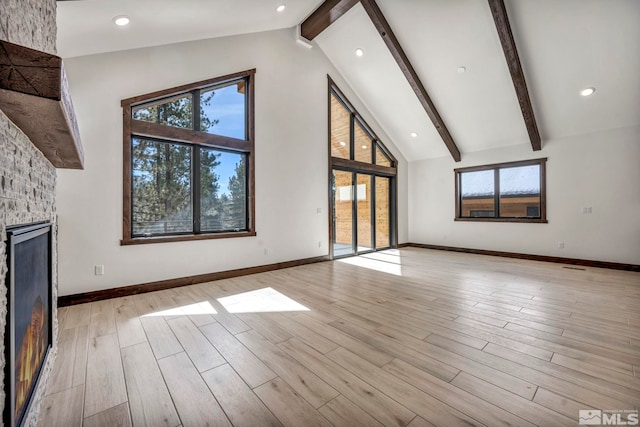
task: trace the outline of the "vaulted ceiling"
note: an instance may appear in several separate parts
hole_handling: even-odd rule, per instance
[[[569,136],[640,125],[640,0],[504,0],[543,146]],[[488,1],[478,0],[375,0],[464,158],[464,153],[518,144],[529,144],[530,140]],[[58,46],[61,56],[68,57],[183,41],[291,27],[303,22],[323,1],[317,0],[291,0],[283,13],[274,12],[280,0],[85,0],[58,2]],[[313,44],[323,50],[408,161],[451,155],[440,135],[362,5],[358,3],[314,39]],[[110,20],[123,13],[132,18],[132,25],[117,29]],[[592,86],[597,90],[591,97],[581,97],[579,91]],[[354,55],[357,48],[365,53],[361,56]]]

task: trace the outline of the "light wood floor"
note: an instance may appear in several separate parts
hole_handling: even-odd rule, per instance
[[[46,394],[40,426],[271,426],[429,426],[486,425],[549,426],[578,425],[578,409],[638,410],[640,398],[640,274],[591,268],[575,269],[561,265],[409,248],[340,261],[328,262],[165,291],[86,304],[60,309],[59,356]]]

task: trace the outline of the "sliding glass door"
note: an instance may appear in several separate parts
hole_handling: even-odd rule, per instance
[[[369,174],[338,170],[333,170],[332,176],[333,180],[332,190],[333,210],[332,214],[333,256],[338,257],[365,253],[390,247],[391,211],[390,177],[380,177]]]
[[[353,172],[333,171],[333,253],[334,257],[354,254],[354,226],[353,203],[354,199],[353,182]]]
[[[372,188],[373,176],[356,173],[356,175],[356,204],[355,202],[356,212],[357,246],[356,248],[358,253],[366,252],[374,249],[373,241],[372,216]]]
[[[375,245],[377,249],[387,248],[391,246],[391,188],[390,184],[391,178],[387,177],[382,177],[374,176],[375,184]]]
[[[331,256],[336,257],[355,255],[393,247],[396,243],[396,189],[397,161],[340,91],[329,78],[329,163],[331,195],[330,200],[331,223],[330,230]]]

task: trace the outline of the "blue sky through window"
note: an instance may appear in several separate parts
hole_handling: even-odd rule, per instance
[[[215,172],[219,177],[219,195],[225,193],[230,196],[230,192],[228,187],[229,183],[229,178],[235,176],[235,170],[236,164],[240,163],[242,155],[234,153],[225,152],[221,152],[218,160],[221,163],[215,168]]]
[[[240,92],[238,82],[227,86],[206,91],[202,91],[201,98],[203,100],[214,94],[207,106],[203,101],[201,107],[203,115],[213,121],[219,121],[207,129],[208,133],[244,140],[247,138],[246,131],[246,114],[245,94]],[[218,177],[219,195],[224,194],[230,195],[229,188],[229,178],[235,176],[235,168],[242,158],[242,154],[216,150],[220,164],[215,168],[214,172]],[[133,175],[138,177],[150,174],[140,170],[133,170]],[[138,140],[134,138],[133,145],[137,144]],[[140,119],[133,114],[133,119]]]
[[[246,139],[245,118],[246,109],[245,102],[245,94],[240,92],[238,82],[234,84],[208,91],[203,91],[201,95],[201,99],[207,99],[213,91],[214,95],[208,105],[202,103],[201,107],[203,115],[207,117],[212,121],[218,120],[208,131],[210,133],[244,140]],[[236,153],[221,152],[218,161],[221,163],[216,167],[215,172],[219,177],[218,181],[219,185],[219,194],[225,194],[230,195],[228,187],[229,182],[229,178],[235,175],[235,167],[240,161],[242,156]]]
[[[238,83],[232,85],[208,91],[203,91],[201,95],[202,100],[208,99],[212,92],[215,94],[207,106],[203,101],[201,107],[203,115],[212,121],[219,120],[207,132],[218,135],[241,139],[246,139],[245,123],[245,94],[238,92]]]

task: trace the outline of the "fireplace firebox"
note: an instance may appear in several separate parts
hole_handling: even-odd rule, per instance
[[[7,328],[5,332],[5,384],[6,396],[4,416],[4,425],[13,427],[22,425],[30,409],[32,398],[40,380],[40,375],[52,345],[52,228],[50,223],[34,224],[7,228],[7,258],[8,272],[6,281],[7,289]]]

